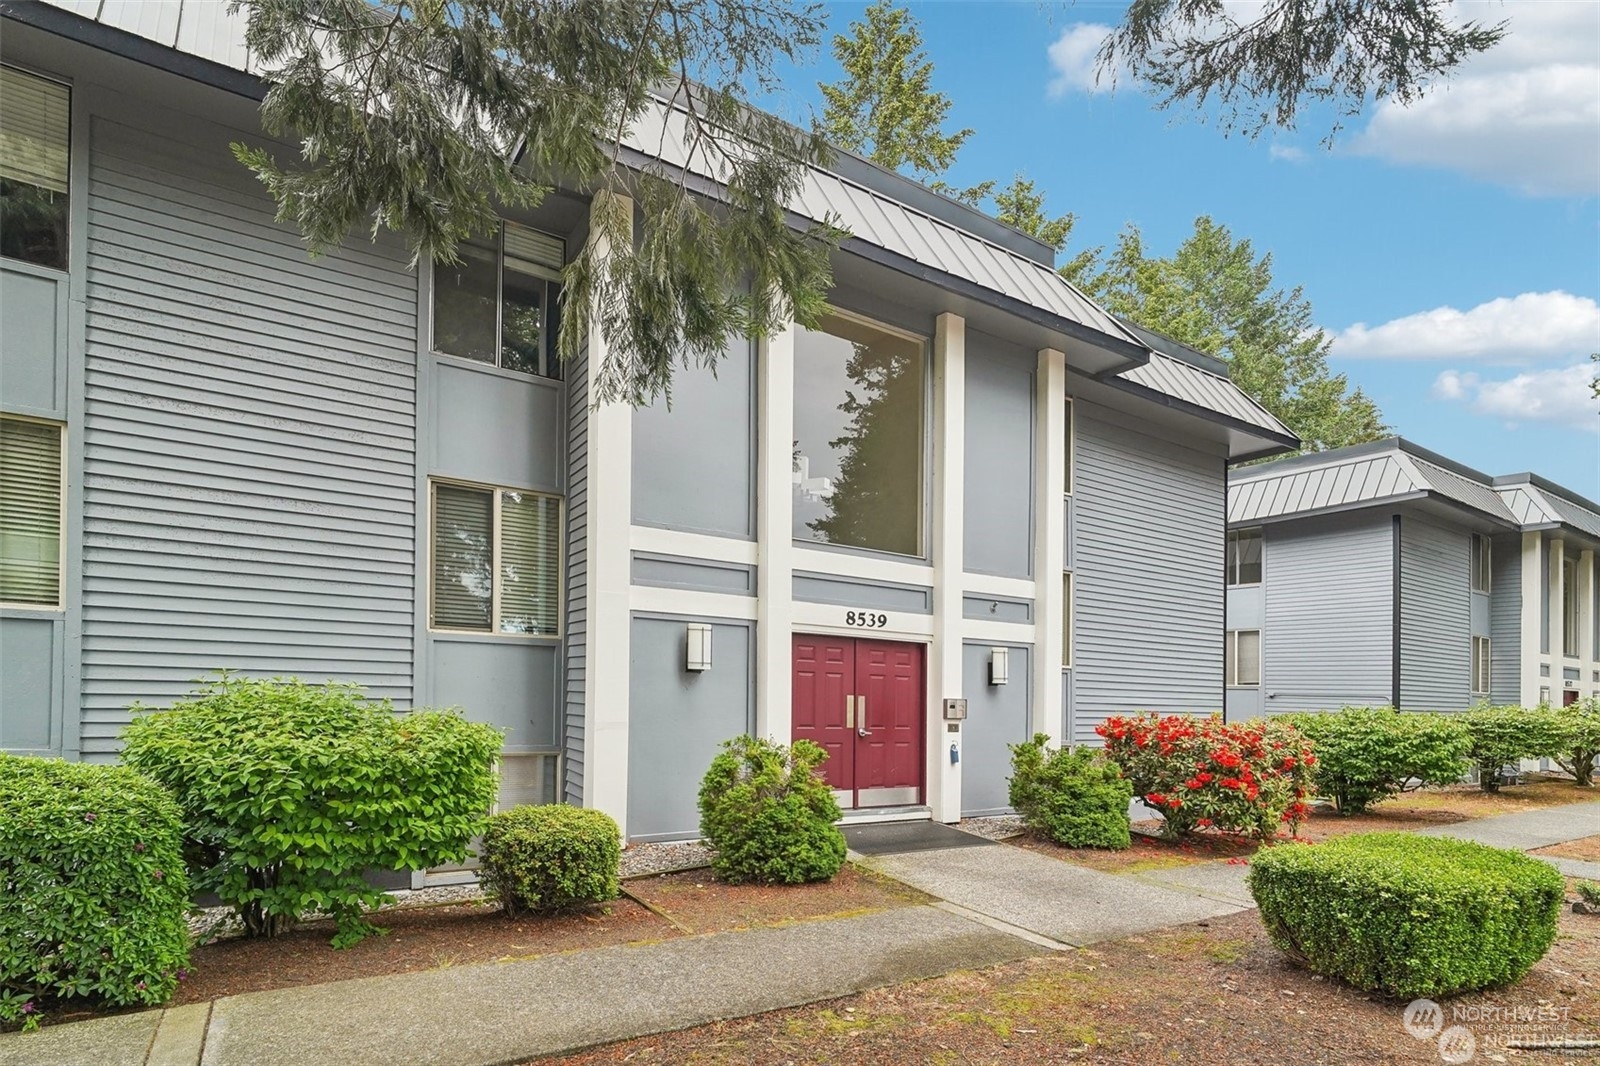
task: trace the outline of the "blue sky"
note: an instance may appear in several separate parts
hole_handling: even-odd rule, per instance
[[[1588,352],[1600,350],[1600,5],[1586,0],[1457,4],[1470,17],[1510,21],[1511,36],[1410,110],[1383,103],[1346,123],[1333,152],[1320,146],[1325,124],[1245,140],[1181,115],[1158,111],[1135,85],[1095,86],[1087,71],[1095,46],[1121,14],[1121,4],[913,2],[935,70],[935,86],[954,100],[950,127],[975,129],[946,180],[961,186],[1023,172],[1048,193],[1047,209],[1078,216],[1071,249],[1110,244],[1125,223],[1138,223],[1153,254],[1168,254],[1206,213],[1272,256],[1279,284],[1303,287],[1322,327],[1335,337],[1333,365],[1375,398],[1397,433],[1490,474],[1532,469],[1591,498],[1600,498],[1600,416],[1588,395]],[[826,49],[798,73],[785,112],[821,105],[813,82],[840,76]],[[829,3],[830,33],[844,30],[865,4]]]

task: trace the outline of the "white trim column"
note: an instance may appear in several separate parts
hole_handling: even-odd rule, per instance
[[[965,319],[950,312],[936,318],[933,348],[933,505],[932,560],[934,571],[934,634],[930,652],[927,720],[928,740],[928,803],[938,821],[958,822],[961,808],[961,764],[950,762],[950,744],[961,745],[961,733],[947,731],[943,718],[943,699],[963,696],[964,517],[965,407]]]
[[[758,350],[758,393],[757,534],[758,542],[756,664],[756,734],[787,744],[792,738],[793,531],[793,437],[794,328],[793,323],[760,342]]]
[[[1551,669],[1550,684],[1552,703],[1559,704],[1559,693],[1563,687],[1563,666],[1565,662],[1564,624],[1565,618],[1563,607],[1565,567],[1565,539],[1552,538],[1549,543],[1549,654]]]
[[[597,405],[592,395],[586,414],[589,493],[587,519],[587,671],[585,693],[584,806],[601,810],[615,819],[626,839],[629,746],[630,574],[632,407],[624,402]],[[593,383],[609,355],[596,313],[587,343],[588,376]],[[592,204],[592,212],[604,210],[605,196],[615,197],[616,207],[626,213],[631,231],[632,200],[622,195],[601,193]],[[591,229],[591,240],[605,242],[604,226]]]
[[[1593,672],[1595,668],[1595,628],[1598,623],[1595,614],[1594,592],[1596,576],[1595,567],[1595,551],[1586,549],[1579,553],[1577,571],[1577,585],[1576,589],[1578,621],[1577,631],[1580,671],[1578,690],[1580,699],[1593,689]]]
[[[1522,553],[1520,571],[1520,638],[1519,703],[1529,707],[1536,705],[1542,680],[1539,673],[1541,659],[1540,644],[1542,589],[1540,569],[1542,545],[1542,534],[1537,531],[1527,531],[1522,534]]]
[[[1035,533],[1034,564],[1036,616],[1032,704],[1032,732],[1048,734],[1053,746],[1062,743],[1062,653],[1064,616],[1063,589],[1065,518],[1065,459],[1064,450],[1066,391],[1065,354],[1057,349],[1039,350],[1036,378],[1035,495]]]

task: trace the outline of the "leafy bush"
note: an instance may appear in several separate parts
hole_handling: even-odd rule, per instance
[[[1316,759],[1312,783],[1317,794],[1332,801],[1341,813],[1358,813],[1384,798],[1421,785],[1450,783],[1460,779],[1469,742],[1465,726],[1456,716],[1398,711],[1391,707],[1347,707],[1335,713],[1313,713],[1279,716],[1279,720],[1295,726],[1311,743]]]
[[[820,746],[802,739],[789,748],[763,738],[743,736],[725,742],[703,779],[699,794],[702,836],[715,850],[712,867],[718,876],[730,882],[754,881],[792,884],[833,879],[844,862],[847,848],[843,835],[834,824],[841,814],[827,783],[817,771],[828,755]]]
[[[1589,908],[1600,908],[1600,883],[1585,880],[1581,880],[1576,883],[1576,890],[1581,899]]]
[[[1469,735],[1468,758],[1478,769],[1482,791],[1493,793],[1499,792],[1501,771],[1506,765],[1517,763],[1521,760],[1553,757],[1562,751],[1562,738],[1554,713],[1546,706],[1531,708],[1509,705],[1479,707],[1460,715]]]
[[[616,898],[619,894],[620,830],[612,818],[597,810],[557,804],[515,807],[490,817],[479,851],[483,881],[509,915],[524,912],[546,913]]]
[[[189,903],[189,884],[183,865],[180,811],[170,795],[158,785],[128,769],[0,754],[0,1027],[36,1024],[38,1013],[48,1001],[87,999],[109,1006],[156,1005],[170,998],[188,962],[190,941],[185,918]]]
[[[1319,845],[1273,847],[1255,855],[1247,880],[1273,944],[1316,971],[1365,990],[1402,998],[1443,996],[1511,983],[1524,975],[1554,943],[1565,881],[1553,866],[1520,853],[1459,840],[1380,832],[1337,838]]]
[[[1008,798],[1028,827],[1067,847],[1126,849],[1131,845],[1128,810],[1133,786],[1122,778],[1120,770],[1101,753],[1088,748],[1047,750],[1048,735],[1038,733],[1029,742],[1010,746],[1013,756]]]
[[[369,701],[356,686],[224,676],[168,710],[138,715],[124,733],[123,761],[172,789],[182,809],[191,867],[200,887],[213,890],[236,911],[251,936],[275,936],[312,909],[330,913],[339,925],[334,945],[347,946],[376,930],[361,915],[384,898],[362,875],[371,869],[408,870],[464,860],[495,798],[494,759],[502,742],[497,730],[440,710],[396,714],[388,702]]]
[[[1274,836],[1284,822],[1295,828],[1306,814],[1311,772],[1316,760],[1306,740],[1289,724],[1267,719],[1228,724],[1217,717],[1143,715],[1111,717],[1095,729],[1106,741],[1106,752],[1145,803],[1164,814],[1164,832],[1171,839],[1204,827],[1261,838]]]
[[[1593,785],[1595,759],[1600,758],[1600,697],[1590,696],[1553,712],[1558,736],[1558,749],[1553,758],[1561,768],[1573,777],[1579,786]]]

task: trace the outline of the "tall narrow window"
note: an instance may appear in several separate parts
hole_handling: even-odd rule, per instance
[[[1227,535],[1227,559],[1226,563],[1227,581],[1228,586],[1255,585],[1262,581],[1263,534],[1261,529],[1231,530]]]
[[[1473,637],[1471,648],[1471,691],[1473,695],[1486,695],[1490,692],[1491,682],[1491,643],[1488,637]]]
[[[1069,571],[1063,573],[1063,636],[1062,659],[1063,667],[1071,667],[1073,662],[1074,619],[1075,609],[1073,583],[1073,574]]]
[[[1578,613],[1577,560],[1570,556],[1565,556],[1562,562],[1563,588],[1563,654],[1567,657],[1578,657]]]
[[[0,67],[0,255],[61,270],[67,267],[68,188],[70,128],[70,91],[64,85],[9,67]]]
[[[1261,677],[1260,630],[1237,630],[1227,632],[1225,640],[1225,686],[1230,687],[1259,686]]]
[[[540,493],[468,486],[442,482],[433,485],[430,627],[439,630],[555,637],[560,630],[560,499]]]
[[[556,340],[561,285],[559,272],[565,259],[564,241],[507,221],[493,242],[466,242],[458,247],[459,264],[435,263],[433,274],[433,351],[550,379],[561,377]]]
[[[1472,538],[1471,581],[1471,590],[1488,593],[1491,588],[1491,541],[1486,535],[1474,534]]]
[[[1074,490],[1075,432],[1074,401],[1069,397],[1065,400],[1064,417],[1064,429],[1065,493],[1070,496]]]
[[[0,416],[0,603],[55,608],[61,606],[62,471],[62,425]]]

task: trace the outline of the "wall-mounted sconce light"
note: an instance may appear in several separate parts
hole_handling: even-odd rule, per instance
[[[712,665],[712,626],[704,623],[691,623],[686,625],[686,649],[685,670],[692,672],[701,672],[709,670]]]
[[[1004,647],[995,647],[990,649],[989,668],[989,684],[994,685],[1006,685],[1009,680],[1009,649]]]

